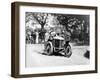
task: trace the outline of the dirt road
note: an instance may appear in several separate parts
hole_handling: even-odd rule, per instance
[[[26,67],[39,67],[54,66],[58,66],[73,65],[85,65],[89,64],[89,59],[88,59],[83,56],[86,51],[86,50],[88,46],[72,46],[72,56],[69,58],[65,57],[62,55],[58,54],[49,56],[47,55],[41,54],[43,53],[44,45],[42,44],[29,44],[31,45],[26,45]]]

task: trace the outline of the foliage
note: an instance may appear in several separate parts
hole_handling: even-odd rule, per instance
[[[39,38],[43,39],[45,38],[45,34],[47,30],[45,29],[45,25],[46,26],[51,29],[54,28],[53,30],[61,27],[62,31],[65,30],[69,32],[70,32],[71,36],[72,41],[73,40],[76,40],[77,38],[77,41],[83,41],[83,43],[87,41],[89,44],[89,25],[90,27],[89,22],[89,15],[79,15],[69,14],[71,15],[67,14],[61,14],[45,13],[40,13],[34,12],[36,13],[30,12],[26,12],[26,23],[28,23],[31,19],[33,22],[33,26],[34,28],[34,24],[38,24],[42,27],[39,29],[37,28],[33,30],[39,32],[39,34],[41,37]]]

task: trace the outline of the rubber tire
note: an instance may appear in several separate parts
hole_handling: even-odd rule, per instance
[[[65,57],[69,57],[67,58],[71,57],[72,53],[71,47],[72,46],[68,45],[67,46],[65,49]]]
[[[50,43],[46,44],[45,49],[46,53],[44,54],[49,55],[53,54],[53,50],[52,43],[48,42]]]

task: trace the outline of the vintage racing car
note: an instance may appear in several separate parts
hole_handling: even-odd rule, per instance
[[[72,52],[70,44],[69,45],[70,40],[68,39],[71,37],[66,36],[68,37],[64,36],[56,35],[54,36],[49,36],[49,38],[45,43],[45,51],[44,49],[45,53],[45,54],[50,55],[56,53],[63,53],[65,57],[70,57],[72,54]],[[67,39],[68,40],[65,39],[66,37]]]

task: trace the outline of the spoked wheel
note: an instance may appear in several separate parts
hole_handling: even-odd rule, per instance
[[[45,47],[45,54],[47,55],[51,55],[53,53],[53,49],[52,44],[48,43]]]
[[[69,45],[67,45],[65,49],[65,57],[68,57],[69,58],[72,54],[71,46]]]

